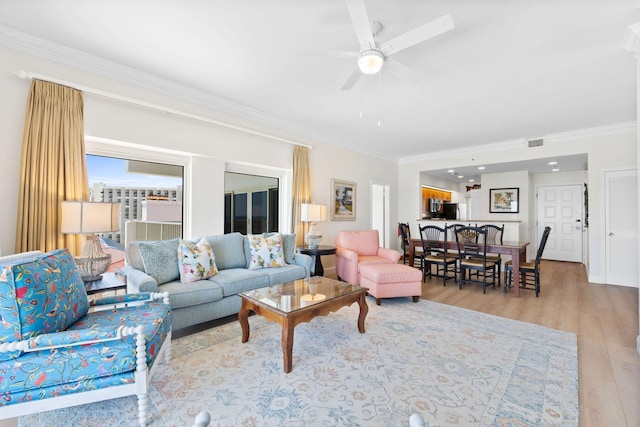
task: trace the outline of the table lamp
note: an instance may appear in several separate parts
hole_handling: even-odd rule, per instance
[[[76,201],[63,201],[62,206],[62,215],[61,234],[86,234],[86,241],[80,257],[75,259],[80,271],[82,279],[87,282],[101,280],[101,274],[105,272],[111,263],[111,256],[104,253],[100,240],[96,233],[114,232],[119,230],[119,219],[120,203],[115,203]]]
[[[305,235],[305,241],[308,247],[313,249],[317,248],[323,236],[316,231],[316,222],[322,221],[326,221],[327,215],[327,205],[303,203],[301,206],[301,221],[306,222],[310,222],[310,228],[308,234]]]

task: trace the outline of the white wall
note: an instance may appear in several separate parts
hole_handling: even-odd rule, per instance
[[[165,106],[218,120],[222,120],[311,145],[310,158],[312,197],[315,202],[329,204],[331,178],[357,182],[357,221],[329,222],[318,224],[324,236],[323,244],[333,244],[338,230],[370,228],[370,201],[369,194],[371,181],[391,185],[391,206],[397,205],[397,164],[392,162],[347,150],[332,144],[309,140],[200,106],[135,87],[5,48],[0,49],[0,127],[0,141],[3,151],[3,166],[0,170],[1,190],[0,214],[3,220],[0,229],[0,244],[4,254],[13,253],[15,241],[22,135],[26,102],[31,82],[14,77],[11,72],[21,69],[90,87]],[[188,173],[185,182],[185,210],[188,216],[188,225],[185,229],[186,237],[222,233],[224,224],[224,171],[229,170],[242,173],[254,173],[282,178],[285,188],[284,194],[290,194],[293,145],[274,140],[92,95],[85,93],[85,134],[91,137],[124,142],[127,150],[131,144],[170,156],[185,159]],[[284,212],[281,224],[282,231],[289,231],[290,214]],[[390,224],[398,222],[395,210],[391,212]],[[291,206],[286,200],[284,205],[287,209]]]
[[[399,196],[398,213],[399,218],[413,218],[419,209],[420,200],[417,196],[420,185],[420,172],[437,169],[459,167],[483,164],[490,164],[584,153],[588,155],[587,181],[589,189],[590,226],[588,230],[589,280],[596,283],[604,283],[604,216],[603,171],[618,168],[636,168],[638,163],[636,126],[622,125],[602,129],[586,130],[569,134],[545,137],[543,147],[528,148],[523,137],[522,144],[511,144],[492,149],[488,148],[445,153],[441,152],[415,159],[403,160],[399,168],[399,179],[402,184]],[[483,174],[482,189],[490,188]],[[534,241],[533,236],[529,235],[529,241]],[[504,181],[500,187],[507,187]]]

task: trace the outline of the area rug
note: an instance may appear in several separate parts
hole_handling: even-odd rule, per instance
[[[360,334],[357,328],[358,304],[298,326],[295,330],[292,373],[283,373],[280,326],[257,316],[249,317],[251,329],[249,342],[242,344],[240,324],[234,322],[174,340],[170,365],[162,364],[152,380],[150,426],[191,426],[196,415],[204,409],[211,413],[213,426],[408,426],[411,413],[420,413],[428,426],[578,426],[578,379],[577,340],[575,335],[539,326],[422,300],[415,304],[408,299],[384,300],[380,307],[368,298],[370,311],[366,319],[366,333]],[[60,410],[20,418],[20,426],[137,426],[137,401],[134,396]]]

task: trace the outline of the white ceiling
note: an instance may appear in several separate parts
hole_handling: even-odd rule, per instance
[[[640,21],[640,10],[634,0],[455,0],[365,0],[370,19],[383,23],[379,43],[446,14],[453,16],[455,29],[393,55],[393,59],[414,70],[418,80],[403,79],[384,67],[380,76],[364,77],[349,91],[339,90],[355,65],[355,58],[334,53],[360,50],[357,38],[344,0],[207,0],[91,0],[2,0],[0,8],[0,45],[21,49],[105,75],[146,86],[318,140],[338,144],[394,160],[421,154],[630,122],[636,119],[636,59],[622,47],[627,27]]]

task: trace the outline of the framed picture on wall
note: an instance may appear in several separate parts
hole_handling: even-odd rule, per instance
[[[490,213],[519,213],[519,188],[497,188],[495,189],[490,189],[490,200],[489,204],[490,208]]]
[[[356,220],[356,183],[352,182],[332,179],[331,184],[331,214],[330,218],[332,221],[337,220]]]

